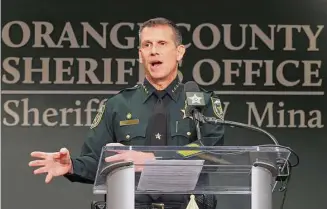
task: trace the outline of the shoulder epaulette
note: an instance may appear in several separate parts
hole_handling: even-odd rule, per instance
[[[119,91],[118,94],[125,91],[129,91],[138,89],[141,85],[138,84],[132,87],[126,88]]]

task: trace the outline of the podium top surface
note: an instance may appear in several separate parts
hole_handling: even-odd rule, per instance
[[[167,151],[171,152],[183,150],[191,150],[208,151],[212,151],[225,153],[231,151],[253,152],[285,152],[289,153],[290,151],[287,147],[279,145],[269,144],[260,145],[256,146],[201,146],[197,143],[192,143],[185,146],[105,146],[102,148],[102,152],[106,151],[123,150],[147,151]]]
[[[158,193],[163,194],[167,193],[182,194],[219,194],[224,193],[243,194],[247,194],[251,193],[251,173],[253,166],[260,166],[271,172],[271,184],[276,184],[275,177],[280,174],[278,168],[285,166],[290,156],[291,152],[288,148],[277,145],[243,146],[200,146],[196,144],[191,144],[187,146],[104,146],[100,158],[96,178],[93,189],[94,194],[107,194],[107,177],[118,170],[132,168],[135,176],[135,194],[154,194]],[[125,156],[125,160],[121,160],[108,162],[109,157],[113,157]]]

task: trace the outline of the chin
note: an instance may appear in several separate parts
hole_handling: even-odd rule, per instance
[[[167,75],[162,72],[152,72],[150,71],[149,73],[151,78],[154,79],[163,79],[167,77]]]
[[[152,74],[150,75],[153,80],[162,80],[166,78],[168,76],[154,74]]]

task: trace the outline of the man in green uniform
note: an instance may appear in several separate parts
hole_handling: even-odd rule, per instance
[[[30,156],[40,158],[30,162],[29,166],[41,166],[34,170],[34,174],[48,173],[44,182],[49,183],[55,176],[64,176],[73,182],[94,183],[98,163],[102,147],[108,144],[139,145],[153,145],[184,146],[197,140],[197,136],[195,126],[192,120],[184,117],[185,95],[183,91],[184,85],[178,78],[178,64],[184,56],[185,48],[182,44],[182,37],[175,24],[163,18],[157,18],[146,21],[140,29],[139,61],[144,65],[145,73],[145,83],[124,90],[112,97],[101,107],[90,128],[89,134],[83,145],[80,156],[71,159],[68,149],[63,148],[58,152],[53,153],[37,152],[32,152]],[[224,128],[220,125],[203,124],[201,128],[202,142],[207,146],[223,145]],[[203,109],[203,115],[222,118],[223,114],[220,99],[212,92],[203,91],[207,105]],[[127,156],[121,153],[105,160],[108,161],[127,158],[132,159],[137,163],[153,157],[153,154],[145,153],[138,153]],[[154,124],[160,119],[152,117],[158,105],[158,99],[161,106],[159,111],[164,112],[166,124],[163,133],[155,133],[155,128],[159,126]]]

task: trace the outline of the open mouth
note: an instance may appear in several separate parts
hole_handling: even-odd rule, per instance
[[[157,67],[163,63],[160,61],[154,61],[150,63],[152,67]]]

